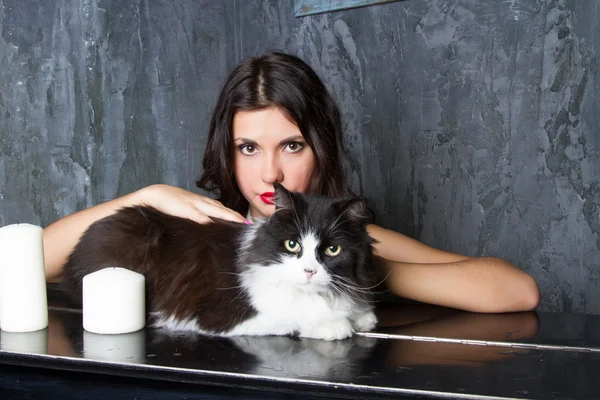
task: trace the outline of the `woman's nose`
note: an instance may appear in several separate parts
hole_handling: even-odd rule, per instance
[[[271,156],[267,156],[263,158],[263,163],[261,173],[261,178],[265,183],[272,184],[276,182],[281,182],[283,179],[283,173],[281,169],[280,162],[277,157]]]

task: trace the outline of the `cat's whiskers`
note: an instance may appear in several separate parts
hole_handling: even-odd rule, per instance
[[[342,297],[346,297],[346,294],[332,282],[331,281],[328,285],[328,288],[336,295]]]
[[[339,297],[353,304],[375,303],[377,301],[370,299],[366,298],[362,296],[359,296],[351,291],[346,290],[345,291],[343,287],[335,286],[339,283],[332,282],[330,287],[334,292],[338,294]]]
[[[226,290],[242,288],[244,286],[239,285],[237,286],[228,287],[222,288],[216,288],[216,290]]]
[[[383,291],[374,291],[366,289],[361,289],[361,287],[352,282],[348,283],[344,283],[341,279],[338,281],[333,281],[341,287],[351,292],[355,292],[368,295],[385,293],[386,292],[390,290],[388,289],[387,289]],[[361,296],[361,300],[362,302],[362,298]],[[376,284],[374,287],[377,286]]]
[[[390,270],[382,280],[375,284],[371,286],[367,287],[358,286],[356,283],[345,277],[344,277],[337,275],[333,275],[337,278],[342,281],[344,281],[361,289],[368,290],[372,289],[380,285],[381,284],[388,278],[392,271]]]
[[[363,297],[364,296],[360,296],[361,292],[356,290],[353,288],[347,286],[339,282],[338,282],[334,284],[337,285],[337,289],[338,289],[342,292],[348,297],[350,297],[358,301],[362,301]]]
[[[359,286],[356,282],[354,282],[348,278],[338,275],[333,275],[333,277],[337,278],[338,281],[348,287],[350,287],[355,290],[363,292],[369,292],[369,288],[370,289],[376,286],[370,287],[363,287]]]
[[[350,290],[343,290],[348,288],[339,282],[331,281],[330,286],[335,291],[339,294],[340,297],[343,297],[354,302],[355,300],[360,302],[361,300],[362,302],[362,297],[358,296],[357,295],[356,291]]]
[[[348,290],[349,289],[344,290],[343,286],[341,287],[335,286],[340,283],[333,283],[332,289],[338,293],[340,297],[344,298],[354,304],[358,303],[359,304],[369,303],[373,304],[377,302],[376,300],[366,297],[358,296],[357,294],[353,294],[353,292]],[[371,294],[373,293],[368,293]]]
[[[231,304],[237,299],[241,296],[247,294],[242,290],[240,290],[238,294],[228,303]],[[248,308],[249,308],[252,306],[248,304],[247,307]]]
[[[218,271],[218,273],[225,274],[230,274],[236,276],[241,276],[241,273],[234,272],[222,271]]]
[[[328,287],[333,293],[335,295],[342,298],[346,298],[348,297],[347,293],[346,293],[336,286],[334,282],[330,282],[328,285]],[[353,303],[355,302],[351,299],[348,299]]]

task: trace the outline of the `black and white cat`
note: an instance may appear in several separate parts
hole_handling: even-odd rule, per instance
[[[149,206],[128,207],[91,225],[81,238],[64,267],[63,287],[77,302],[81,302],[82,280],[85,275],[107,267],[117,266],[141,273],[146,279],[148,305],[151,326],[176,330],[185,330],[220,336],[297,334],[302,337],[332,340],[350,337],[354,331],[370,331],[377,323],[373,310],[372,289],[376,281],[370,237],[365,229],[369,220],[365,200],[358,198],[330,198],[290,192],[280,185],[275,185],[276,210],[271,217],[246,225],[215,219],[213,223],[203,224],[165,214]]]

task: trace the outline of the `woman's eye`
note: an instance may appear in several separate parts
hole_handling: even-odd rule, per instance
[[[289,142],[285,147],[286,151],[292,153],[298,152],[303,149],[304,145],[303,143],[297,142]]]
[[[242,154],[247,155],[251,155],[255,154],[257,150],[255,146],[253,145],[247,144],[245,144],[240,146],[240,150]]]
[[[286,240],[284,243],[286,249],[291,252],[294,253],[296,253],[300,251],[300,244],[297,242],[293,240]]]
[[[341,251],[341,247],[338,245],[329,245],[325,250],[325,254],[329,256],[337,256]]]

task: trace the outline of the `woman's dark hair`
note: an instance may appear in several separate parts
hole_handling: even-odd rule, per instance
[[[240,64],[229,76],[221,92],[211,118],[206,149],[203,161],[204,170],[200,179],[196,182],[197,186],[211,192],[218,191],[218,200],[228,207],[243,214],[247,212],[248,204],[235,182],[232,139],[233,118],[237,111],[247,111],[278,107],[296,124],[314,153],[315,159],[315,175],[308,189],[309,193],[331,196],[351,195],[347,180],[347,161],[345,157],[341,124],[340,112],[335,102],[314,70],[298,57],[278,52],[270,52],[257,57],[249,58]]]

